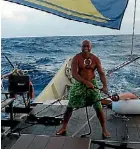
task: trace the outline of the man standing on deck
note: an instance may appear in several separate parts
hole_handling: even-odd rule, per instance
[[[102,133],[104,137],[110,137],[110,133],[107,131],[106,126],[106,122],[104,114],[102,108],[101,102],[96,102],[96,101],[101,99],[99,90],[97,89],[98,87],[95,78],[95,70],[97,69],[98,72],[102,83],[103,85],[102,91],[105,93],[109,92],[108,91],[107,87],[107,83],[105,75],[102,68],[101,63],[98,57],[91,53],[91,45],[90,41],[86,40],[85,39],[82,43],[82,49],[81,47],[82,52],[78,53],[73,59],[72,64],[72,74],[75,79],[76,80],[71,89],[69,96],[69,101],[68,106],[65,112],[64,117],[63,125],[61,129],[55,134],[59,135],[63,135],[66,131],[68,122],[72,114],[73,108],[78,108],[85,107],[87,98],[89,102],[94,104],[93,105],[102,128]],[[89,88],[91,89],[86,89]]]

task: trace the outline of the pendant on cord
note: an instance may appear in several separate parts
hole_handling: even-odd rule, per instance
[[[89,57],[88,59],[84,59],[84,66],[90,66],[92,62],[92,61]]]

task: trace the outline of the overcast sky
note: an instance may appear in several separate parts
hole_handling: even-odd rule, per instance
[[[119,34],[132,34],[133,17],[134,9],[134,4],[135,0],[129,0],[128,6],[125,13],[122,23],[121,30],[119,31],[96,26],[78,22],[61,18],[48,13],[37,10],[27,7],[8,2],[2,1],[1,2],[1,37],[18,37],[37,36],[60,36],[71,35],[69,36],[75,35],[79,35],[77,36],[84,35],[98,35]],[[135,31],[136,34],[140,34],[140,0],[137,0],[136,26]]]

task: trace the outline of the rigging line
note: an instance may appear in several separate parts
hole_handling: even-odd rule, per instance
[[[17,131],[19,132],[25,129],[33,126],[37,124],[35,123],[28,126],[22,127],[21,128],[19,127],[12,131],[11,133],[13,133]]]
[[[56,103],[61,101],[66,95],[63,96],[55,101],[51,103],[51,104],[46,107],[45,107],[36,113],[34,114],[30,113],[29,115],[33,115],[36,116],[40,113],[46,109],[50,107]],[[65,112],[60,114],[54,116],[54,117],[58,117],[64,115]],[[107,93],[103,93],[107,95],[106,99],[107,98],[110,98],[111,96]],[[92,103],[94,104],[103,100],[101,99],[99,100],[98,100]],[[72,110],[75,111],[81,108],[76,108]],[[96,87],[94,88],[97,89],[101,91],[102,91],[102,90]],[[87,88],[90,89],[92,88]]]
[[[98,142],[109,143],[122,143],[135,144],[140,144],[140,141],[127,141],[113,140],[98,140],[94,139],[96,140],[90,140],[94,143]]]
[[[112,73],[127,65],[133,62],[134,61],[135,61],[140,58],[140,56],[139,56],[135,58],[133,58],[131,57],[130,59],[124,62],[112,69],[107,71],[106,76],[108,76]]]
[[[35,114],[33,115],[36,116],[43,111],[53,105],[58,102],[60,103],[60,101],[64,98],[68,96],[66,95],[63,96],[59,98],[55,101],[51,103],[49,103],[51,104],[47,106],[42,109]]]
[[[5,54],[2,52],[2,53],[8,61],[9,63],[12,67],[12,68],[16,68],[14,66]]]
[[[137,0],[135,0],[134,11],[133,25],[133,29],[132,38],[132,42],[131,55],[132,57],[134,45],[134,38],[135,30],[135,26],[136,12],[136,6]]]
[[[102,99],[100,99],[92,103],[94,104],[98,102],[100,102],[105,98]],[[64,115],[65,112],[58,115],[53,116],[55,117],[58,117]],[[106,98],[111,98],[112,96],[107,93],[103,93],[108,96]],[[76,108],[72,110],[75,111],[81,108]],[[102,91],[102,90],[96,87],[94,88],[97,89],[101,91]],[[87,88],[90,89],[92,88]],[[85,107],[80,107],[83,108]]]

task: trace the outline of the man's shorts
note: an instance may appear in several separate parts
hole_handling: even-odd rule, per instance
[[[69,94],[69,98],[68,96],[69,100],[68,107],[76,108],[80,108],[85,107],[86,103],[86,99],[90,100],[90,103],[93,104],[94,108],[96,111],[100,111],[102,108],[101,102],[97,100],[100,100],[101,99],[100,92],[98,89],[87,89],[86,85],[85,85],[82,83],[78,81],[75,81],[75,82],[72,87]],[[94,86],[98,88],[96,80],[95,79],[90,82],[92,82]]]

